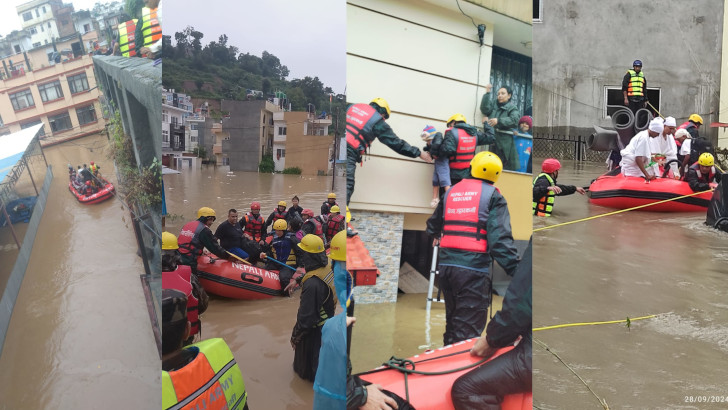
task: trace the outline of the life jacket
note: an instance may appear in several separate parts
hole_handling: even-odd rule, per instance
[[[276,220],[282,219],[287,220],[288,215],[288,211],[279,212],[279,210],[277,209],[275,209],[272,214],[273,218],[272,221],[274,224]]]
[[[644,73],[641,71],[638,73],[631,69],[627,71],[630,75],[630,79],[628,85],[627,91],[627,95],[631,97],[634,96],[644,96],[644,90],[645,80]]]
[[[287,232],[281,237],[273,236],[271,244],[271,248],[274,258],[280,262],[282,262],[289,266],[296,267],[296,258],[293,246],[295,246],[295,241],[294,243],[293,238],[295,238],[295,234],[291,232]],[[278,256],[279,253],[285,253],[288,252],[287,256],[285,261],[280,260]]]
[[[187,318],[191,325],[191,336],[199,333],[201,329],[201,324],[199,318],[198,306],[199,302],[197,298],[193,294],[191,280],[191,267],[183,265],[178,265],[176,271],[166,272],[162,272],[162,289],[175,289],[187,294]]]
[[[251,213],[247,213],[245,217],[245,224],[244,233],[249,235],[251,237],[257,242],[261,241],[262,236],[264,221],[262,215],[258,214],[257,218]]]
[[[443,231],[443,235],[440,242],[440,247],[482,253],[487,252],[488,247],[486,235],[486,228],[489,211],[489,202],[496,189],[493,185],[477,179],[465,179],[448,190],[445,197]]]
[[[144,39],[144,45],[148,46],[159,40],[162,36],[162,31],[158,19],[157,8],[151,9],[145,6],[142,10],[142,18],[143,22],[142,27],[142,32]]]
[[[125,57],[132,57],[136,56],[136,51],[135,36],[136,26],[138,19],[133,19],[118,25],[118,30],[120,38],[119,42],[121,54]]]
[[[338,214],[330,214],[326,227],[326,237],[329,242],[333,236],[341,230],[342,230],[344,225],[341,223],[345,220],[345,216]]]
[[[337,205],[338,207],[338,202],[336,202],[333,204],[329,204],[328,201],[324,201],[322,205],[322,212],[325,206],[326,211],[325,214],[331,213],[330,212],[330,210],[332,206]]]
[[[329,297],[333,297],[335,306],[338,302],[334,281],[334,271],[329,261],[328,265],[311,271],[306,273],[302,279],[301,283],[302,285],[308,280],[315,276],[322,280],[329,288],[330,291],[319,310],[319,315],[320,321],[314,327],[322,327],[329,318],[329,314],[325,311],[324,306]]]
[[[346,140],[348,145],[360,152],[366,152],[371,143],[375,138],[371,133],[373,127],[382,117],[375,108],[367,104],[354,104],[347,110],[346,119]]]
[[[309,223],[309,222],[313,224],[315,228],[314,231],[314,235],[319,236],[326,244],[326,240],[324,236],[323,230],[323,226],[320,220],[315,217],[314,218],[310,218],[303,224]]]
[[[689,120],[683,123],[679,126],[678,125],[677,129],[687,129],[687,127],[692,123]]]
[[[449,128],[448,131],[455,135],[457,142],[457,149],[455,155],[450,157],[449,165],[451,169],[466,169],[470,167],[470,162],[474,156],[477,142],[477,136],[468,134],[465,130],[458,128]]]
[[[556,194],[553,191],[549,190],[546,195],[540,198],[532,203],[533,215],[549,217],[551,215]],[[548,181],[550,186],[554,186],[555,182],[549,174],[545,173],[540,173],[537,178],[533,180],[533,186],[535,186],[536,182],[540,177],[544,176]]]
[[[187,255],[192,254],[195,259],[202,254],[204,247],[198,236],[206,226],[198,220],[197,220],[186,223],[183,227],[178,238],[179,252],[183,255]]]
[[[94,190],[92,186],[85,186],[85,195],[88,196],[92,196],[94,194]]]
[[[230,349],[222,338],[213,338],[193,344],[184,349],[194,349],[198,351],[197,356],[189,363],[180,369],[171,371],[162,371],[162,409],[204,409],[208,410],[237,409],[242,409],[247,401],[247,394],[244,381],[240,370]]]
[[[700,170],[700,166],[697,162],[690,166],[690,169],[692,169],[696,172],[698,179],[704,182],[708,183],[712,182],[717,172],[715,166],[711,166],[708,175],[704,175]]]

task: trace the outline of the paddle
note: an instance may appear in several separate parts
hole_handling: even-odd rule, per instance
[[[227,254],[240,261],[248,265],[252,265],[251,263],[228,251],[226,251]]]
[[[266,260],[270,261],[294,271],[296,271],[296,269],[277,260],[266,256]]]

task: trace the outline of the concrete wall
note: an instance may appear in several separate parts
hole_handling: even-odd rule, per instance
[[[230,117],[223,120],[223,129],[229,131],[230,135],[229,143],[224,148],[230,162],[230,170],[256,172],[258,168],[263,153],[261,148],[262,128],[262,116],[261,111],[265,106],[265,101],[235,101],[223,100],[221,106],[221,110],[229,113]]]
[[[720,0],[699,0],[688,2],[678,2],[667,0],[593,1],[551,0],[543,3],[543,23],[534,24],[533,32],[534,126],[539,127],[541,131],[573,135],[587,135],[593,132],[592,126],[610,124],[603,118],[605,86],[621,87],[622,78],[635,59],[642,60],[648,88],[661,88],[661,103],[658,109],[663,115],[676,117],[679,124],[695,111],[702,115],[706,123],[716,121],[719,103],[722,42],[721,33],[724,21],[724,2]],[[700,130],[714,137],[717,132],[706,127]]]

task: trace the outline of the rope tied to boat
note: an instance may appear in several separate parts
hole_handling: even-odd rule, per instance
[[[555,329],[561,328],[582,326],[595,325],[611,324],[632,322],[632,321],[648,319],[656,317],[654,314],[635,318],[629,318],[620,320],[616,320],[595,322],[591,322],[571,323],[555,325],[536,328],[533,328],[532,331],[537,331]]]
[[[711,189],[696,192],[668,199],[624,209],[602,214],[580,219],[534,229],[533,228],[533,232],[536,232],[561,226],[563,226],[586,221],[630,211],[677,200],[689,197],[694,196],[713,191],[712,187]]]

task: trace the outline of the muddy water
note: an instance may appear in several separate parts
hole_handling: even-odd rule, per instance
[[[294,353],[289,342],[299,305],[300,291],[291,298],[278,297],[273,299],[254,301],[243,301],[212,297],[208,309],[202,317],[202,338],[222,337],[228,343],[242,371],[248,393],[251,409],[311,409],[313,401],[312,383],[300,379],[292,370]],[[236,208],[240,215],[249,210],[251,201],[261,201],[261,213],[266,219],[279,200],[285,200],[290,207],[292,196],[298,195],[302,207],[311,209],[318,215],[322,203],[331,189],[332,177],[323,177],[261,174],[255,173],[228,173],[228,167],[204,167],[198,170],[184,169],[181,174],[164,176],[168,212],[172,217],[166,220],[166,230],[178,234],[183,225],[196,217],[197,209],[203,206],[213,207],[219,219],[211,227],[214,233],[219,223],[225,221],[228,209]],[[335,191],[340,198],[344,198],[345,178],[337,178]]]
[[[113,165],[104,152],[107,142],[103,136],[90,136],[78,140],[47,148],[44,153],[55,174],[48,200],[23,284],[13,314],[0,361],[0,409],[85,408],[125,408],[154,409],[159,407],[161,385],[159,375],[160,364],[139,276],[144,273],[141,260],[135,255],[137,249],[132,227],[126,221],[129,215],[121,210],[117,200],[95,205],[82,205],[68,192],[66,164],[70,162],[75,165],[93,160],[100,164],[102,173],[114,183]]]
[[[728,359],[728,234],[716,231],[704,225],[705,215],[700,213],[655,213],[633,211],[534,233],[534,327],[566,323],[616,320],[656,314],[657,318],[632,322],[630,330],[623,324],[576,327],[535,332],[534,336],[544,342],[576,371],[611,408],[726,408],[726,403],[705,403],[713,396],[727,397]],[[542,409],[601,408],[597,400],[569,370],[541,347],[534,345],[534,404]],[[612,211],[588,203],[586,197],[576,194],[556,199],[555,212],[551,218],[534,220],[534,229]],[[602,164],[577,165],[564,160],[559,183],[585,186],[603,171]]]

